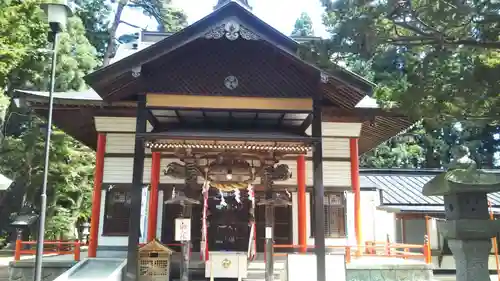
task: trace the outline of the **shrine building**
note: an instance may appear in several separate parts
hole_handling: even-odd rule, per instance
[[[192,253],[206,260],[209,252],[222,251],[248,252],[248,259],[265,252],[266,243],[291,246],[271,250],[276,252],[311,251],[317,254],[318,268],[324,267],[325,245],[362,245],[364,229],[373,229],[375,221],[362,219],[362,214],[370,211],[360,195],[359,156],[410,127],[412,123],[407,117],[379,109],[371,95],[375,85],[336,64],[326,70],[303,60],[297,54],[301,41],[310,39],[288,37],[256,17],[249,9],[234,1],[230,1],[199,21],[176,33],[142,32],[131,42],[120,45],[111,64],[84,77],[91,90],[80,92],[55,94],[53,119],[56,126],[96,151],[96,158],[89,252],[89,257],[97,257],[102,250],[124,249],[128,251],[128,262],[135,261],[139,245],[155,239],[179,252],[181,242],[176,240],[175,222],[178,217],[190,218],[190,240]],[[19,91],[19,98],[43,118],[48,115],[48,93]],[[266,218],[265,208],[270,204],[274,206]],[[187,208],[175,202],[195,203]],[[137,270],[132,264],[128,270],[133,273]],[[267,228],[273,229],[269,238]]]

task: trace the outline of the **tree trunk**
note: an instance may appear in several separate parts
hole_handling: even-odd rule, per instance
[[[128,2],[128,0],[120,0],[118,3],[117,9],[114,18],[113,22],[109,30],[109,36],[108,43],[106,47],[106,49],[103,60],[103,67],[109,65],[111,59],[114,55],[115,50],[116,46],[116,33],[121,20],[121,17],[122,13]]]
[[[69,237],[75,236],[76,239],[81,240],[79,229],[79,224],[78,226],[80,212],[82,205],[84,197],[81,193],[75,203],[75,205],[72,209],[71,214],[71,223],[73,227],[71,231],[71,236]]]

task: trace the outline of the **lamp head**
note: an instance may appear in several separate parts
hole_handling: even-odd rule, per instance
[[[66,29],[68,18],[74,14],[71,9],[64,1],[60,3],[45,3],[41,4],[41,7],[44,11],[47,17],[48,22],[52,32],[57,33],[62,31]]]

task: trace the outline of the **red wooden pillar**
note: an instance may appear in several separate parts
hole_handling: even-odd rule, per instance
[[[360,189],[359,166],[359,159],[358,138],[351,138],[349,142],[350,146],[351,174],[351,182],[352,188],[354,195],[354,226],[358,251],[356,252],[361,254],[361,249],[363,245],[362,237],[361,216],[361,202]]]
[[[98,244],[99,228],[100,215],[101,201],[101,194],[103,177],[104,165],[104,158],[106,143],[106,135],[103,133],[98,133],[96,156],[95,170],[94,175],[94,185],[92,199],[92,206],[91,223],[89,241],[88,253],[88,257],[96,257],[97,248]]]
[[[150,242],[156,238],[157,221],[158,199],[158,189],[160,180],[161,152],[152,152],[151,178],[150,189],[149,203],[148,222],[147,241]]]
[[[305,155],[298,155],[297,162],[297,184],[298,218],[298,240],[300,248],[300,252],[303,253],[307,252],[307,233],[306,224],[307,220],[306,205],[306,170]]]

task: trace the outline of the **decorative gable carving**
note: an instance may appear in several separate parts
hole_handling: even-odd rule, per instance
[[[213,27],[207,32],[205,34],[205,39],[220,39],[224,37],[231,41],[237,40],[240,37],[246,40],[260,40],[259,36],[254,33],[233,19],[234,20],[229,20],[222,23]]]

